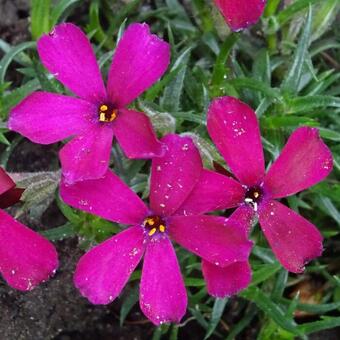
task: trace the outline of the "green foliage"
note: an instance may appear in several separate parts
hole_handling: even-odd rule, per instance
[[[75,24],[81,25],[91,38],[102,70],[106,75],[117,39],[128,24],[135,21],[148,21],[153,32],[167,39],[172,44],[172,61],[166,75],[132,105],[148,114],[160,136],[170,132],[184,133],[193,137],[200,150],[206,167],[213,168],[213,161],[224,162],[207,136],[205,124],[206,111],[211,99],[216,96],[231,95],[241,98],[255,109],[260,120],[267,164],[273,162],[291,132],[301,125],[316,126],[334,154],[335,166],[332,174],[326,181],[287,201],[291,208],[298,210],[319,228],[325,237],[325,255],[309,265],[305,274],[298,276],[288,273],[279,265],[256,225],[250,237],[257,242],[251,257],[253,272],[252,284],[236,298],[214,299],[207,294],[204,281],[201,275],[199,259],[179,248],[177,252],[189,297],[189,311],[181,324],[172,326],[164,325],[154,330],[153,340],[166,336],[173,340],[181,337],[183,327],[189,327],[188,322],[195,322],[202,330],[202,338],[226,339],[245,338],[251,328],[257,328],[257,339],[307,339],[308,334],[340,326],[340,279],[336,272],[339,268],[340,200],[340,99],[339,46],[340,32],[334,21],[339,8],[338,0],[296,0],[287,5],[278,0],[269,0],[263,20],[253,29],[238,33],[230,33],[210,1],[202,0],[187,1],[157,0],[150,5],[140,0],[134,0],[125,5],[122,1],[93,0],[88,7],[78,0],[61,0],[51,6],[49,1],[34,0],[31,9],[31,31],[33,41],[56,24],[67,19],[81,8],[88,13]],[[56,92],[65,93],[64,88],[40,65],[35,49],[35,42],[27,41],[12,47],[0,39],[0,48],[3,53],[0,63],[0,142],[7,145],[1,157],[2,164],[6,164],[9,156],[18,143],[7,131],[5,125],[10,110],[28,94],[39,89]],[[120,226],[73,209],[65,205],[56,194],[59,173],[41,173],[24,175],[20,184],[27,187],[20,213],[29,211],[37,217],[45,209],[47,204],[56,199],[59,209],[67,220],[66,224],[42,233],[52,241],[78,236],[84,249],[122,230]],[[115,145],[112,150],[112,169],[144,199],[148,194],[149,163],[144,161],[132,161],[125,158],[119,148]],[[138,288],[135,281],[141,277],[138,269],[130,278],[129,294],[123,296],[119,319],[122,325],[138,301]],[[310,292],[310,299],[303,298],[300,288],[316,280],[323,282],[319,293]],[[14,69],[20,76],[20,84],[12,84]],[[299,316],[300,311],[309,314],[308,322]],[[236,318],[228,314],[231,309]]]

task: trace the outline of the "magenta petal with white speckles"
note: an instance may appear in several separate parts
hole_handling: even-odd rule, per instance
[[[111,128],[106,126],[95,126],[83,134],[74,138],[61,149],[59,154],[64,176],[66,182],[70,184],[81,181],[103,177],[108,168],[113,137],[113,132]]]
[[[31,290],[40,283],[45,281],[54,274],[58,266],[58,258],[56,250],[52,243],[40,235],[14,219],[4,211],[0,210],[0,271],[4,278],[11,287],[23,291]]]
[[[92,127],[89,118],[95,115],[97,109],[95,105],[87,101],[81,99],[54,93],[42,92],[38,91],[31,94],[22,101],[16,106],[12,108],[8,123],[8,128],[21,134],[32,141],[37,143],[46,144],[54,143],[83,132]]]
[[[262,229],[274,253],[282,265],[290,272],[299,273],[303,272],[305,264],[311,260],[321,255],[323,249],[322,242],[322,236],[318,230],[314,225],[292,210],[275,200],[262,203],[259,210],[259,221]]]
[[[80,28],[70,23],[63,23],[56,26],[50,34],[43,35],[37,42],[37,47],[40,58],[45,67],[60,81],[73,92],[80,97],[94,103],[98,103],[106,98],[106,91],[99,67],[98,66],[95,55],[89,40]]]
[[[266,5],[266,0],[215,0],[216,5],[220,10],[225,18],[226,21],[230,27],[234,31],[238,31],[246,28],[249,26],[254,24],[258,21],[262,14]]]
[[[108,83],[107,87],[110,100],[120,108],[129,104],[143,92],[156,82],[165,72],[170,62],[170,45],[155,35],[151,33],[148,24],[133,23],[127,28],[117,46],[115,52],[109,72]]]
[[[320,137],[318,129],[307,127],[301,127],[293,132],[277,160],[274,162],[265,178],[264,183],[267,192],[274,198],[279,198],[289,196],[312,186],[323,180],[332,171],[333,165],[333,160],[331,152]]]
[[[159,325],[163,323],[174,322],[179,323],[186,311],[187,303],[187,295],[177,259],[174,249],[169,239],[165,237],[149,243],[147,246],[145,254],[140,287],[140,307],[143,312],[155,325]]]
[[[63,180],[60,186],[60,194],[62,199],[68,204],[75,208],[94,214],[111,221],[126,224],[141,224],[148,213],[148,209],[140,198],[117,176],[112,171],[107,171],[104,177],[100,179],[78,182],[72,185],[67,185]]]
[[[246,261],[250,253],[252,245],[251,241],[247,240],[247,234],[245,228],[240,227],[235,221],[230,221],[223,217],[200,215],[202,216],[175,216],[168,218],[169,232],[172,238],[183,247],[206,260],[217,265],[224,267],[238,261]]]
[[[209,294],[215,297],[220,298],[224,298],[236,294],[247,287],[250,284],[252,275],[250,264],[246,261],[242,262],[237,262],[223,268],[215,265],[209,262],[202,260],[202,269],[203,275],[207,285],[207,290]]]
[[[114,134],[117,139],[120,146],[128,158],[138,159],[147,159],[160,156],[163,154],[164,150],[162,143],[158,140],[151,123],[150,119],[144,113],[132,110],[121,109],[117,118],[112,127],[113,127]]]
[[[189,196],[176,212],[176,215],[181,213],[187,215],[199,214],[207,212],[235,207],[242,201],[245,193],[245,190],[240,183],[231,178],[209,170],[204,169],[201,173],[200,179],[192,191]]]
[[[78,263],[74,277],[74,282],[76,286],[87,299],[94,304],[107,304],[113,301],[119,295],[126,284],[130,276],[140,261],[144,251],[144,237],[142,228],[139,225],[128,229],[107,240],[90,250],[82,257]]]
[[[209,134],[216,146],[235,176],[239,179],[241,183],[250,186],[256,185],[263,179],[265,170],[264,163],[264,157],[259,126],[255,112],[246,104],[234,97],[221,97],[213,100],[209,107],[207,121],[207,127]]]
[[[182,137],[178,135],[171,134],[166,136],[161,140],[165,145],[165,155],[159,158],[154,158],[152,162],[150,193],[150,206],[153,212],[162,216],[168,216],[172,214],[176,211],[189,195],[198,181],[202,170],[202,161],[199,153],[191,138],[187,137]]]

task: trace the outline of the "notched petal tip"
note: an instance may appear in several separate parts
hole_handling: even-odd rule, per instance
[[[227,23],[232,30],[236,32],[240,31],[252,25],[257,23],[263,12],[265,8],[267,0],[215,0],[216,5],[224,16]]]

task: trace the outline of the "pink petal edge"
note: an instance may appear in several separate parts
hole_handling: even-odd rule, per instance
[[[140,287],[140,307],[143,312],[156,326],[164,323],[174,322],[179,323],[186,311],[187,305],[187,296],[182,276],[180,270],[175,251],[168,238],[165,237],[153,242],[148,243],[145,254]]]
[[[88,251],[78,262],[74,277],[74,283],[84,297],[94,304],[106,304],[110,303],[119,295],[126,284],[130,276],[137,266],[143,256],[144,250],[144,240],[143,229],[139,226],[135,226],[127,229],[114,236]]]

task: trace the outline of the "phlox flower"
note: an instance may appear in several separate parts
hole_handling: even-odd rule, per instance
[[[231,208],[237,208],[231,217],[249,229],[254,217],[258,217],[262,230],[274,253],[284,268],[291,272],[298,273],[302,272],[306,263],[323,253],[322,236],[316,227],[297,213],[276,200],[293,195],[321,181],[331,172],[333,164],[332,154],[326,145],[322,141],[316,128],[304,127],[299,128],[292,133],[280,155],[274,162],[266,173],[260,130],[255,112],[244,103],[234,97],[221,97],[214,100],[209,107],[207,121],[207,126],[210,136],[237,180],[216,172],[205,170],[201,173],[201,179],[182,208],[189,210],[193,213],[205,213],[210,211]],[[216,275],[223,276],[223,271],[219,268],[212,268]]]
[[[23,291],[30,290],[53,275],[58,266],[58,258],[57,253],[54,247],[48,240],[17,221],[4,211],[0,209],[0,272],[9,285],[13,288]],[[3,208],[9,207],[19,201],[23,190],[15,187],[17,186],[1,167],[0,170],[0,207]]]
[[[215,0],[216,5],[219,9],[223,15],[227,23],[233,31],[239,31],[246,28],[251,25],[256,24],[263,12],[266,5],[266,0]]]
[[[114,300],[120,293],[134,270],[144,256],[140,288],[140,306],[144,314],[156,325],[168,322],[179,322],[185,313],[187,305],[187,296],[176,255],[170,239],[207,261],[223,267],[228,267],[239,261],[247,261],[253,243],[247,240],[247,233],[238,224],[223,217],[202,215],[198,214],[187,216],[181,211],[181,206],[195,186],[203,169],[199,152],[190,138],[173,135],[168,135],[161,140],[167,146],[164,156],[152,160],[150,187],[150,207],[146,206],[143,202],[132,190],[110,171],[101,179],[78,182],[73,185],[62,183],[60,193],[64,201],[72,206],[115,222],[132,225],[123,231],[93,248],[80,259],[74,277],[75,284],[83,295],[95,304],[107,304]],[[243,282],[239,282],[239,290]]]
[[[43,65],[67,88],[79,98],[54,93],[42,92],[34,92],[11,110],[8,125],[9,129],[17,131],[34,142],[44,144],[54,143],[69,137],[76,136],[60,150],[60,159],[65,180],[70,183],[82,180],[99,178],[105,174],[108,168],[112,141],[115,137],[128,158],[150,158],[161,155],[163,151],[162,145],[157,139],[148,117],[143,113],[128,109],[127,106],[161,77],[166,70],[170,60],[170,48],[167,43],[150,33],[148,24],[133,24],[129,26],[117,45],[109,72],[106,89],[93,50],[87,37],[76,25],[65,23],[57,26],[48,34],[42,36],[37,43],[38,52]]]

